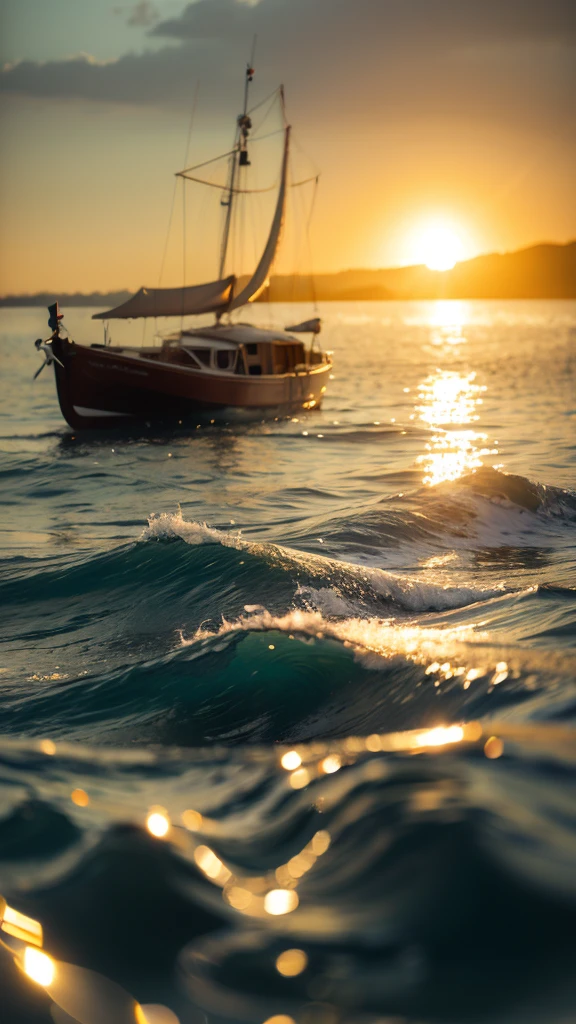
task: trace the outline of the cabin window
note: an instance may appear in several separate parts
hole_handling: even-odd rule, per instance
[[[256,343],[251,343],[246,345],[246,353],[249,355],[257,355],[258,353],[258,347]]]
[[[249,368],[249,374],[252,375],[261,375],[262,373],[262,369],[260,365],[250,365]]]
[[[217,350],[216,355],[216,365],[219,370],[228,370],[233,368],[235,353],[234,351],[226,350]]]
[[[210,364],[210,349],[191,349],[190,351],[193,356],[203,365],[208,367]]]

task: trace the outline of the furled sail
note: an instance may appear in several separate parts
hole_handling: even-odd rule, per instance
[[[322,322],[320,317],[316,317],[295,325],[287,326],[285,330],[294,333],[309,333],[320,334]]]
[[[180,316],[223,311],[228,308],[235,278],[233,274],[227,278],[195,286],[170,288],[142,288],[127,301],[111,310],[92,315],[94,319],[136,318],[166,316]]]
[[[227,308],[233,310],[257,298],[267,283],[270,270],[275,258],[279,243],[284,219],[286,200],[290,130],[290,126],[286,126],[280,185],[277,203],[268,240],[260,261],[254,273],[248,282],[237,295],[233,297]]]

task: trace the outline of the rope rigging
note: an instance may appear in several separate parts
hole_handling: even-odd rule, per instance
[[[279,186],[277,181],[273,184],[265,188],[253,189],[238,188],[234,187],[232,188],[228,185],[213,182],[186,174],[179,172],[179,176],[191,181],[210,187],[235,194],[260,194],[274,191]],[[310,183],[312,181],[318,181],[319,174],[315,174],[310,177],[297,182],[291,183],[289,187],[294,188]]]
[[[317,307],[311,259],[306,259],[305,249],[310,250],[310,226],[320,174],[296,140],[296,145],[304,157],[313,173],[294,181],[294,174],[287,174],[287,165],[290,128],[286,118],[283,87],[279,87],[253,107],[248,105],[248,94],[253,75],[253,62],[246,67],[243,111],[237,118],[233,148],[225,152],[178,171],[175,176],[175,185],[160,272],[160,280],[164,275],[177,198],[176,181],[182,179],[182,244],[181,248],[182,302],[190,269],[187,248],[187,236],[190,237],[188,220],[194,207],[193,220],[203,221],[206,227],[200,231],[200,223],[195,225],[194,238],[203,241],[193,259],[202,258],[203,264],[212,259],[211,249],[218,236],[212,225],[215,215],[214,203],[197,191],[195,201],[186,186],[188,181],[216,192],[218,204],[222,207],[217,279],[223,279],[226,266],[232,266],[238,282],[243,282],[235,290],[235,299],[242,297],[249,284],[255,290],[243,300],[251,301],[267,287],[263,277],[267,266],[261,260],[268,260],[268,297],[270,301],[269,281],[274,255],[270,246],[277,247],[284,218],[279,203],[286,202],[288,191],[313,183],[314,187],[310,208],[308,195],[295,194],[291,207],[300,226],[288,222],[289,248],[294,248],[292,277],[294,287],[303,262],[309,263],[314,309]],[[248,145],[270,139],[277,135],[284,136],[284,162],[281,174],[271,184],[261,185],[260,173],[264,171],[265,179],[276,163],[275,150],[268,148],[252,168],[248,153]],[[273,219],[267,245],[259,262],[256,241],[269,219],[270,202],[266,197],[280,189]],[[198,95],[197,85],[187,138],[185,158],[187,163]],[[211,180],[197,173],[204,168],[218,180]],[[226,181],[222,169],[224,160],[227,164]],[[252,116],[258,112],[257,122],[253,127]],[[251,199],[262,196],[262,202]]]

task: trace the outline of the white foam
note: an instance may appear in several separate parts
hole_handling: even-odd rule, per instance
[[[299,586],[296,592],[296,597],[301,599],[307,607],[321,612],[324,616],[332,618],[349,618],[357,614],[358,609],[351,600],[344,597],[330,587],[316,588],[309,586]],[[249,610],[246,605],[244,610]]]
[[[218,543],[224,546],[241,549],[247,545],[237,532],[221,531],[210,527],[205,523],[191,522],[184,520],[180,509],[175,513],[150,514],[148,521],[148,525],[143,531],[140,537],[140,541],[181,539],[186,543],[192,545],[211,544]]]
[[[453,627],[422,627],[414,623],[402,623],[397,620],[376,618],[362,619],[357,617],[336,621],[329,620],[319,611],[293,609],[282,615],[275,615],[266,610],[249,616],[242,615],[233,621],[223,620],[218,630],[212,631],[200,628],[192,638],[180,640],[185,647],[211,638],[239,632],[260,632],[273,630],[292,635],[298,634],[319,639],[330,637],[353,649],[355,655],[363,657],[367,654],[377,655],[381,658],[403,657],[421,665],[438,665],[438,658],[442,659],[441,671],[444,678],[461,677],[470,666],[470,649],[462,646],[474,642],[483,644],[488,641],[488,634],[474,626],[465,624]],[[480,658],[484,657],[483,648],[479,648]]]
[[[504,583],[490,589],[477,587],[458,587],[424,582],[416,577],[399,576],[376,568],[364,567],[362,571],[363,576],[368,578],[371,587],[377,594],[399,605],[406,610],[416,612],[429,610],[440,611],[464,607],[477,602],[501,595],[505,590]]]
[[[506,589],[503,583],[491,588],[451,586],[425,582],[417,577],[398,575],[376,567],[361,566],[269,543],[252,542],[242,539],[239,533],[216,530],[205,523],[187,522],[179,509],[175,514],[164,513],[150,516],[148,526],[141,535],[141,541],[181,539],[189,545],[211,544],[215,543],[240,550],[246,550],[258,557],[267,556],[305,570],[315,577],[331,581],[337,573],[345,586],[348,582],[354,590],[362,590],[367,597],[383,598],[410,612],[437,611],[459,608],[503,594]],[[332,589],[324,600],[330,600],[333,606],[329,614],[336,615],[349,614],[352,608],[350,603],[342,605],[337,609],[334,603],[337,593]],[[366,595],[366,585],[372,593]],[[340,595],[340,603],[347,599]]]

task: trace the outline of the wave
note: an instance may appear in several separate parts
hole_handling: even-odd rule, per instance
[[[421,560],[440,550],[459,552],[469,557],[476,551],[493,550],[504,554],[525,551],[528,559],[532,550],[550,554],[556,549],[564,550],[568,531],[572,531],[576,522],[576,494],[570,491],[533,483],[525,478],[512,476],[494,470],[482,469],[461,479],[428,487],[409,490],[402,486],[398,494],[384,498],[359,512],[356,508],[336,514],[326,521],[316,523],[316,530],[329,545],[341,555],[365,560],[400,559],[407,565],[414,557]]]
[[[489,467],[483,467],[459,479],[459,485],[492,500],[503,500],[509,503],[532,512],[538,511],[547,515],[576,520],[576,493],[549,485],[535,483],[522,476],[504,473]]]
[[[166,513],[158,514],[152,513],[149,518],[148,525],[141,534],[140,541],[143,542],[155,540],[168,541],[179,539],[190,545],[197,545],[209,543],[219,543],[225,546],[241,549],[247,546],[246,542],[242,540],[239,533],[226,532],[210,527],[205,523],[185,521],[181,509],[176,513],[172,514]]]
[[[233,743],[343,734],[353,729],[398,728],[493,714],[497,707],[529,716],[545,692],[550,715],[572,716],[574,660],[569,649],[576,634],[576,594],[570,589],[483,583],[451,567],[400,573],[249,537],[241,532],[186,520],[180,511],[153,515],[137,541],[87,556],[83,551],[12,561],[5,575],[5,609],[0,630],[14,667],[0,678],[7,733],[68,735],[86,742],[92,731],[101,743],[149,743],[190,745],[217,740]]]
[[[162,633],[153,597],[149,622],[156,616],[155,633],[134,644],[133,618],[125,623],[125,634],[131,634],[131,648],[127,650],[116,615],[112,621],[114,642],[106,646],[106,663],[102,664],[101,641],[90,669],[78,670],[78,639],[75,635],[67,653],[59,650],[57,666],[19,680],[1,682],[5,731],[117,744],[152,743],[187,746],[219,741],[224,743],[290,741],[322,736],[436,725],[493,715],[500,709],[524,719],[541,715],[543,694],[546,717],[569,720],[575,711],[575,654],[569,650],[540,651],[505,642],[485,626],[499,613],[506,619],[518,604],[539,603],[538,592],[495,596],[468,608],[470,622],[457,621],[460,609],[421,615],[361,615],[356,602],[328,587],[301,586],[284,609],[276,612],[245,600],[243,613],[200,622],[195,605],[190,624]]]
[[[569,730],[544,728],[513,729],[494,721],[482,727],[362,736],[298,745],[296,771],[281,765],[287,747],[154,751],[103,751],[56,743],[0,741],[0,856],[8,901],[45,925],[48,950],[72,962],[88,963],[144,998],[152,992],[184,1014],[197,1016],[199,1006],[223,1019],[256,1021],[318,1007],[324,1021],[341,999],[355,1016],[393,1015],[431,1021],[559,1024],[572,1018],[575,891],[573,864],[574,820],[571,800],[574,774]],[[283,978],[278,966],[289,949],[307,969]],[[93,1000],[111,990],[103,976],[84,971]],[[145,825],[153,809],[167,823],[164,838],[153,838]],[[10,1013],[14,990],[10,980],[2,995]],[[286,901],[285,913],[274,913],[277,896]],[[76,992],[84,977],[73,967]],[[178,963],[179,988],[174,985],[174,962]],[[151,808],[151,793],[164,804]]]
[[[326,581],[331,581],[351,596],[370,595],[375,602],[384,599],[401,609],[412,612],[458,608],[503,592],[503,585],[493,588],[452,586],[431,584],[414,577],[397,575],[371,566],[358,566],[315,554],[298,551],[277,544],[248,541],[239,534],[215,529],[203,523],[187,522],[180,511],[173,514],[152,515],[140,539],[145,542],[155,540],[169,541],[179,539],[190,545],[219,544],[246,552],[288,570],[293,569],[306,572],[312,578],[322,577]]]

